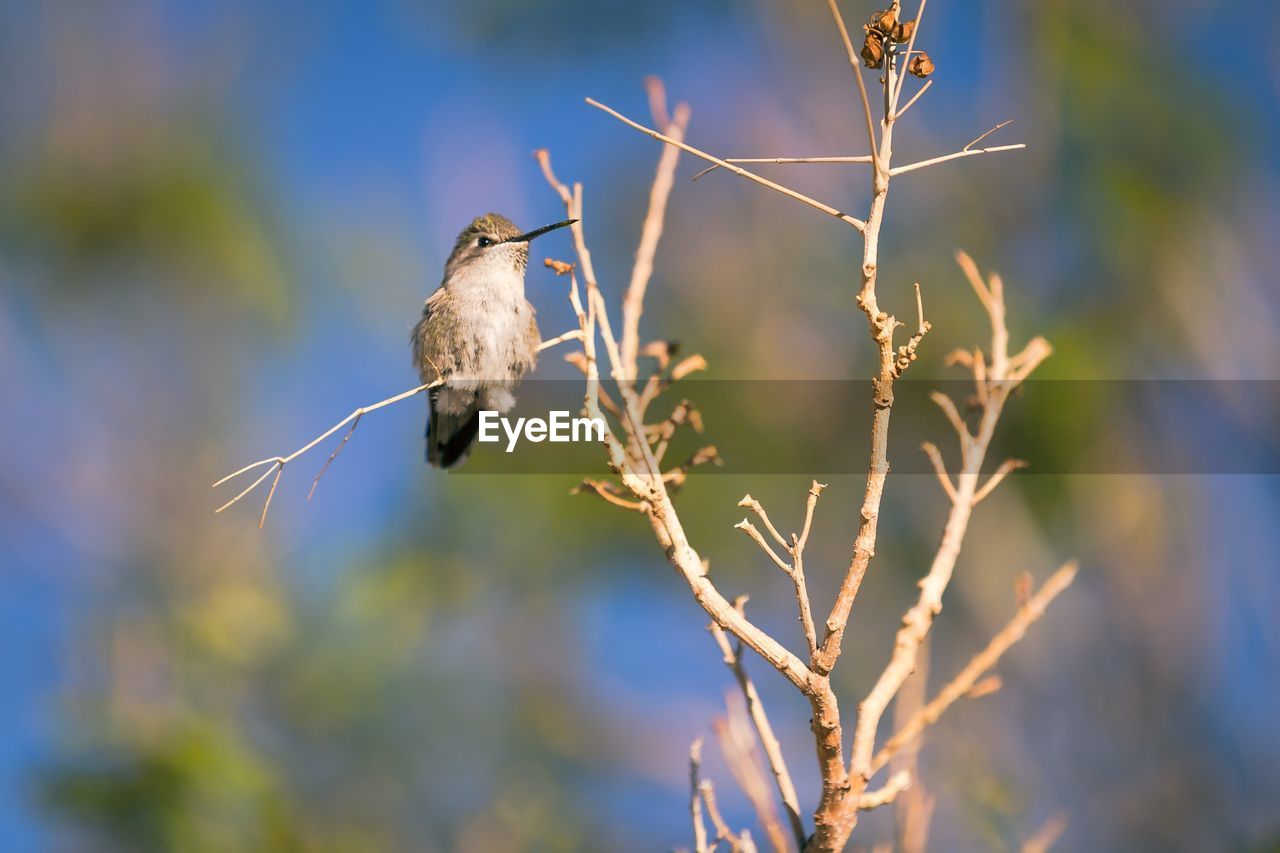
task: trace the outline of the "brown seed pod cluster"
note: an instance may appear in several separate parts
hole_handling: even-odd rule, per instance
[[[895,8],[891,8],[873,13],[869,23],[864,26],[865,37],[861,52],[864,63],[868,68],[882,68],[887,49],[892,45],[908,43],[916,26],[916,20],[898,21]],[[918,77],[926,77],[934,71],[934,64],[927,54],[919,51],[908,64],[908,71]]]

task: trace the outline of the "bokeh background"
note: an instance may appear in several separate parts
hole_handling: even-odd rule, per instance
[[[406,337],[461,225],[491,209],[532,227],[562,214],[528,154],[547,146],[562,177],[586,182],[589,237],[607,294],[623,289],[658,147],[581,103],[588,94],[643,118],[643,75],[657,73],[693,107],[692,142],[737,156],[864,153],[856,94],[823,4],[595,0],[341,3],[79,2],[0,3],[0,633],[0,850],[655,850],[688,843],[685,758],[732,686],[695,606],[638,519],[568,492],[572,477],[444,476],[422,466],[420,400],[368,417],[309,504],[305,490],[325,451],[286,473],[262,533],[252,503],[215,517],[211,481],[243,462],[294,447],[353,408],[412,385]],[[911,280],[922,280],[935,325],[914,378],[950,376],[939,355],[984,340],[983,319],[950,259],[959,246],[1008,280],[1015,344],[1041,332],[1058,348],[1042,375],[1076,379],[1278,379],[1280,13],[1269,2],[933,1],[919,42],[938,62],[935,85],[898,129],[899,162],[954,150],[998,121],[1017,119],[996,138],[1031,148],[910,175],[894,183],[882,252],[883,303],[909,315]],[[1081,579],[1002,665],[1003,691],[956,708],[927,738],[924,781],[939,798],[933,833],[937,849],[1010,849],[1058,810],[1071,816],[1063,850],[1274,849],[1280,842],[1279,488],[1275,476],[1170,476],[1018,476],[980,507],[933,641],[935,684],[965,660],[1013,611],[1012,578],[1080,558]],[[858,240],[840,224],[724,174],[688,183],[700,165],[682,162],[644,327],[707,355],[714,378],[865,378],[874,366],[853,296]],[[695,476],[679,499],[693,539],[727,592],[750,592],[758,620],[797,643],[786,586],[732,526],[747,488],[788,528],[797,524],[810,475],[829,480],[807,561],[815,601],[828,601],[846,561],[862,479],[800,470],[790,477]],[[894,628],[936,541],[945,506],[929,477],[892,477],[876,559],[855,612],[837,682],[849,710],[887,660]],[[804,706],[777,677],[752,664],[808,804],[816,779]],[[775,169],[796,186],[856,212],[867,196],[860,166]],[[1123,451],[1150,438],[1112,423],[1100,404],[1089,436],[1041,424],[1033,462],[1085,441]],[[528,287],[547,335],[571,326],[562,282],[534,267]],[[735,826],[752,821],[713,748],[707,760]],[[892,838],[888,815],[873,815],[854,838],[863,845]],[[1176,432],[1197,413],[1172,406],[1158,427]],[[546,238],[534,256],[570,254],[563,236]],[[540,375],[572,375],[551,355]],[[873,8],[843,3],[853,22]]]

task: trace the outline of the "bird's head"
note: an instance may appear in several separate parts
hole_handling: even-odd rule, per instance
[[[567,220],[523,233],[507,218],[494,212],[475,218],[459,235],[445,268],[445,280],[449,281],[461,272],[476,272],[523,275],[527,266],[530,241],[550,231],[572,224],[577,220]]]

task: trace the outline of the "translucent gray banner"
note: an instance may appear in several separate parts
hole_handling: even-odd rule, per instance
[[[1029,460],[1032,473],[1066,475],[1137,474],[1153,475],[1280,474],[1280,381],[1140,380],[1035,380],[1024,383],[1008,401],[988,457],[991,466],[1008,457]],[[677,466],[704,445],[715,445],[723,465],[698,467],[699,473],[830,475],[865,473],[873,407],[871,381],[807,380],[685,380],[650,405],[647,421],[660,423],[681,400],[689,400],[699,411],[703,434],[682,426],[673,439],[663,467]],[[510,430],[524,417],[520,436],[512,446],[509,432],[491,418],[490,432],[498,441],[477,444],[458,474],[552,474],[599,475],[606,471],[604,452],[597,442],[534,441],[527,436],[528,419],[574,418],[582,415],[583,381],[528,381],[519,389],[517,407],[505,415]],[[977,422],[972,381],[903,380],[896,383],[890,438],[892,474],[932,474],[931,466],[919,447],[924,440],[937,444],[952,464],[959,460],[955,432],[929,396],[936,391],[949,395],[974,426]],[[616,389],[605,386],[616,400]]]

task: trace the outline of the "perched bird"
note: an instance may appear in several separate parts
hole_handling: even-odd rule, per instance
[[[412,331],[413,362],[425,384],[442,377],[444,384],[430,390],[430,412],[426,430],[426,462],[434,467],[449,468],[464,460],[478,432],[480,410],[508,411],[515,403],[513,393],[522,378],[535,366],[541,338],[532,305],[525,298],[524,281],[531,239],[577,221],[568,220],[523,233],[507,218],[491,213],[474,219],[460,234],[446,264],[442,284],[425,302],[422,316]]]

